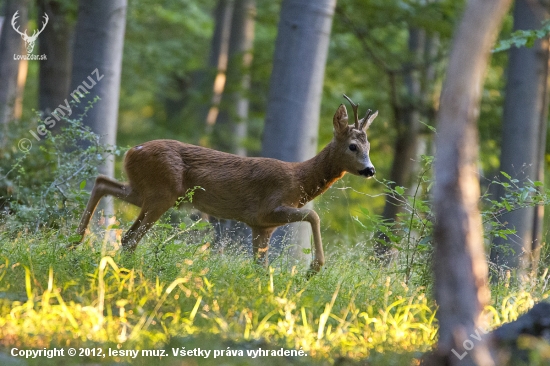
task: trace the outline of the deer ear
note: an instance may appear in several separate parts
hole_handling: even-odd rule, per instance
[[[372,114],[370,109],[367,113],[367,115],[361,120],[360,121],[360,125],[362,130],[366,131],[370,126],[374,120],[378,115],[378,111],[376,111],[373,113]]]
[[[333,118],[333,122],[335,133],[340,133],[347,132],[348,126],[348,117],[346,108],[342,103],[338,108]]]

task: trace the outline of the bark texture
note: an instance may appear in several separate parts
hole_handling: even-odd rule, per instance
[[[229,46],[232,29],[233,16],[235,4],[235,0],[218,0],[215,12],[215,27],[212,42],[209,60],[209,66],[217,71],[213,82],[213,86],[211,98],[211,105],[206,116],[207,133],[212,133],[212,127],[216,122],[218,117],[221,99],[226,85],[226,75],[229,57]]]
[[[518,186],[522,186],[529,181],[543,181],[544,154],[546,143],[546,128],[548,113],[548,91],[549,75],[548,71],[549,55],[549,46],[548,37],[537,41],[532,48],[523,47],[510,49],[503,117],[503,126],[501,148],[500,169],[519,181]],[[536,268],[537,249],[540,245],[542,229],[542,217],[545,209],[541,206],[512,211],[501,216],[501,221],[508,228],[515,229],[516,233],[505,239],[498,237],[494,238],[490,259],[500,268],[516,268],[523,272],[532,264]],[[514,30],[530,30],[540,28],[541,22],[547,18],[548,10],[540,9],[543,5],[538,1],[516,0],[514,10]],[[503,187],[499,185],[497,195],[502,200],[506,193]]]
[[[436,180],[434,192],[434,203],[436,216],[435,235],[436,246],[434,262],[435,280],[435,295],[439,308],[437,314],[440,326],[437,353],[444,365],[494,365],[493,359],[485,342],[481,341],[469,350],[464,346],[469,338],[481,326],[480,315],[484,305],[489,301],[488,272],[483,246],[481,218],[478,208],[479,196],[477,121],[483,81],[490,50],[505,14],[510,4],[510,0],[470,0],[455,36],[441,97],[440,108],[437,118],[438,128],[435,169]],[[466,353],[461,360],[453,351],[460,355]]]
[[[86,112],[82,122],[100,136],[100,143],[106,145],[115,145],[116,139],[119,97],[125,21],[127,4],[126,0],[105,1],[97,0],[80,0],[79,6],[74,49],[70,94],[72,98],[77,97],[77,103],[73,108],[73,118]],[[114,173],[114,159],[111,155],[102,166],[98,167],[100,173],[112,177]],[[112,214],[112,200],[104,200],[106,206],[102,207],[107,215]],[[101,99],[90,109],[86,110],[90,101],[97,96]],[[83,92],[89,93],[82,97],[79,93]]]
[[[242,156],[246,156],[246,149],[243,142],[246,137],[249,106],[250,75],[249,70],[252,60],[252,49],[254,37],[255,0],[235,0],[231,25],[231,33],[229,38],[228,59],[226,75],[226,85],[221,102],[221,109],[216,122],[216,126],[213,130],[213,144],[215,148]]]
[[[72,63],[72,47],[74,39],[74,25],[69,21],[67,13],[62,3],[56,0],[39,0],[39,19],[44,13],[48,14],[50,21],[39,38],[39,52],[47,56],[46,60],[40,61],[39,82],[39,110],[48,115],[69,97],[69,87],[71,79]],[[57,124],[54,128],[60,128]]]
[[[14,59],[14,55],[25,55],[26,51],[24,47],[24,43],[21,36],[13,29],[11,24],[14,14],[18,12],[17,24],[22,32],[27,28],[28,15],[27,11],[28,5],[28,0],[8,0],[5,6],[5,17],[2,26],[0,42],[0,126],[4,125],[14,118],[14,110],[17,93],[17,85],[20,63],[22,62]]]
[[[262,145],[262,156],[276,158],[285,161],[303,161],[314,156],[316,152],[323,80],[334,11],[337,0],[284,0],[282,4],[276,42]],[[290,235],[292,244],[296,244],[292,257],[304,259],[303,248],[310,248],[310,230],[304,224],[297,224],[298,228],[293,230],[296,234]],[[285,227],[276,231],[272,243],[275,248],[274,252],[281,248],[280,242],[282,237],[288,237],[289,228]]]

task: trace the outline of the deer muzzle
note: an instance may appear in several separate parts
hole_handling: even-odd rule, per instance
[[[359,171],[359,174],[368,178],[372,177],[374,176],[376,172],[374,166],[370,166],[364,169]]]

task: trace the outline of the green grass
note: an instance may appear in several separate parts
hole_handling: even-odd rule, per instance
[[[325,270],[307,281],[306,268],[281,258],[268,270],[258,267],[245,255],[213,253],[207,243],[197,240],[198,244],[185,242],[184,234],[161,225],[131,254],[123,252],[114,244],[93,236],[75,250],[66,249],[68,231],[62,230],[0,235],[0,345],[3,358],[14,348],[24,349],[96,347],[106,354],[109,349],[167,350],[170,356],[162,358],[139,356],[135,359],[124,357],[65,357],[62,364],[126,362],[133,365],[165,364],[180,365],[191,358],[172,355],[172,350],[197,348],[244,353],[242,357],[224,356],[192,359],[200,365],[234,364],[239,365],[331,364],[344,358],[351,362],[369,359],[373,364],[396,365],[416,364],[421,353],[431,349],[437,336],[436,306],[431,297],[431,289],[415,284],[415,277],[406,285],[404,272],[397,267],[382,266],[369,257],[367,249],[357,247],[347,251],[330,253]],[[521,291],[504,285],[494,290],[496,302],[486,309],[491,327],[512,320],[550,293],[545,284],[546,275]],[[247,352],[260,350],[301,350],[308,356],[280,357],[247,357]],[[61,358],[40,358],[24,360],[29,365],[58,365]]]

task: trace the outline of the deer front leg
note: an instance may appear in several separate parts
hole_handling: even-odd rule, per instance
[[[280,206],[267,216],[264,220],[270,223],[277,226],[295,222],[306,221],[310,223],[312,229],[315,249],[314,257],[309,269],[315,273],[319,272],[325,261],[320,230],[320,220],[318,214],[313,210],[305,208],[295,208],[283,206]]]
[[[254,258],[258,264],[267,267],[268,265],[267,254],[269,246],[269,242],[272,234],[275,228],[270,228],[252,227],[253,251]]]

